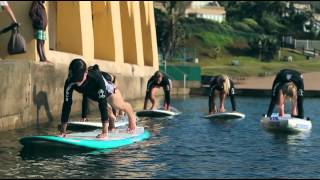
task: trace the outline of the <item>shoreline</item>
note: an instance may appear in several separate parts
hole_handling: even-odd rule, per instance
[[[263,96],[268,97],[272,94],[271,93],[272,84],[275,78],[275,74],[274,76],[258,77],[248,77],[244,79],[239,81],[235,81],[236,95],[241,96],[246,96],[259,97]],[[309,72],[307,73],[303,73],[304,85],[305,92],[304,97],[320,97],[320,72]],[[202,87],[198,88],[191,88],[190,93],[190,95],[208,95],[209,87]]]

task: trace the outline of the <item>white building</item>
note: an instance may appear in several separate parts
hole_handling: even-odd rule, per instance
[[[299,3],[294,3],[293,6],[295,10],[296,13],[309,12],[311,12],[312,11],[311,6],[310,4],[303,4],[305,3],[299,4],[301,3],[297,4]]]
[[[226,12],[223,6],[222,8],[217,1],[192,1],[192,2],[189,8],[187,8],[185,13],[187,18],[193,16],[199,18],[207,19],[219,22],[221,23],[221,22],[225,21],[226,17]]]

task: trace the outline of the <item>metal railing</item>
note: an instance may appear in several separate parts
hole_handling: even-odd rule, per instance
[[[172,67],[175,71],[176,72],[177,72],[183,76],[183,87],[185,91],[186,88],[186,83],[188,75],[179,69],[175,67],[171,66],[171,69]],[[170,79],[174,79],[172,75],[168,74],[167,69],[167,62],[165,61],[160,62],[163,64],[164,68],[165,74],[169,76]]]

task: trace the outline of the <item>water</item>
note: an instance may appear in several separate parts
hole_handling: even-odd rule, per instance
[[[266,112],[269,102],[269,98],[251,98],[237,97],[238,111],[245,113],[247,117],[240,121],[216,122],[200,118],[207,110],[207,97],[191,97],[189,98],[177,98],[172,100],[172,105],[184,113],[179,116],[169,120],[144,119],[138,123],[146,128],[153,134],[148,140],[110,151],[102,152],[91,152],[57,149],[36,149],[32,150],[24,149],[18,142],[19,138],[27,135],[50,134],[57,134],[57,122],[49,122],[38,127],[33,126],[28,128],[0,133],[0,157],[1,161],[0,172],[0,178],[320,178],[320,173],[318,169],[320,165],[319,159],[320,135],[319,124],[316,118],[320,116],[318,108],[320,102],[319,99],[305,99],[305,115],[314,120],[312,132],[308,134],[289,135],[268,133],[261,128],[259,120],[262,114]],[[231,109],[229,99],[226,103],[226,109]]]

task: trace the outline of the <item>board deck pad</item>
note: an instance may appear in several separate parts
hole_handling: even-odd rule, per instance
[[[74,147],[94,149],[104,149],[115,148],[131,144],[135,142],[141,141],[150,137],[150,133],[142,127],[137,127],[136,132],[132,134],[127,133],[127,128],[118,129],[114,132],[108,132],[108,139],[97,139],[96,136],[102,131],[98,130],[89,132],[75,133],[67,134],[67,137],[64,138],[56,136],[34,136],[24,137],[20,139],[20,143],[25,146],[32,145],[40,144],[45,146],[46,145],[50,145],[50,146],[54,145],[61,146],[61,145]]]

